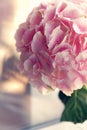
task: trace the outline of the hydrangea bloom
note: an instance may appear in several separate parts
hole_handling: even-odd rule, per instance
[[[17,49],[21,53],[20,58],[20,62],[19,67],[22,72],[26,73],[29,78],[30,83],[34,85],[34,86],[38,88],[41,92],[43,88],[48,88],[50,87],[55,90],[57,88],[58,88],[63,92],[68,95],[72,95],[71,94],[74,90],[79,89],[84,85],[82,84],[87,84],[87,1],[85,0],[78,0],[80,1],[72,0],[61,0],[63,1],[53,3],[43,4],[33,9],[31,13],[29,15],[26,21],[20,25],[18,30],[17,31],[15,36]]]

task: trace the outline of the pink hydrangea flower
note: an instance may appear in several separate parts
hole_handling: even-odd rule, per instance
[[[54,89],[58,88],[67,95],[71,95],[71,92],[72,94],[74,90],[80,89],[85,83],[86,86],[87,82],[87,0],[78,0],[80,1],[72,0],[61,0],[63,1],[53,3],[49,3],[46,5],[41,4],[41,5],[33,9],[24,23],[20,25],[18,30],[17,31],[15,36],[16,40],[16,44],[17,50],[21,53],[20,58],[20,62],[19,67],[22,72],[26,73],[29,78],[30,83],[34,86],[38,88],[41,92],[43,88],[50,88]]]

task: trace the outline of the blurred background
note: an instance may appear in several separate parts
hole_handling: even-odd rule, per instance
[[[39,93],[36,89],[30,86],[27,77],[19,72],[17,68],[18,58],[19,60],[19,55],[16,50],[14,36],[17,29],[20,23],[24,22],[26,20],[27,16],[34,6],[36,6],[40,3],[44,1],[47,2],[44,0],[0,0],[0,130],[21,130],[26,127],[31,127],[55,120],[59,119],[64,108],[63,104],[61,102],[58,98],[58,92],[53,92],[48,95],[43,95]]]

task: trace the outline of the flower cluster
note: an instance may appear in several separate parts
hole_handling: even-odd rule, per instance
[[[25,22],[20,25],[17,31],[15,36],[16,40],[16,44],[17,50],[21,53],[20,58],[20,62],[19,67],[22,72],[26,73],[29,78],[30,83],[34,85],[34,86],[38,88],[41,92],[43,88],[50,88],[54,89],[58,88],[67,95],[71,95],[71,94],[74,90],[79,89],[84,85],[82,84],[87,84],[87,1],[85,0],[78,0],[80,1],[72,0],[63,0],[54,3],[42,4],[32,10]]]

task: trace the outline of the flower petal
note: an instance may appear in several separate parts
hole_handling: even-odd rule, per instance
[[[47,39],[48,39],[53,30],[59,25],[59,21],[55,19],[52,20],[47,22],[45,26],[45,34]]]
[[[41,70],[45,73],[46,73],[50,74],[53,70],[52,60],[48,54],[46,52],[42,51],[38,54],[38,57],[40,65]]]
[[[48,46],[51,51],[56,45],[60,44],[63,39],[65,35],[65,32],[60,29],[60,26],[59,26],[55,28],[52,33],[50,37],[50,41]]]
[[[34,11],[33,10],[33,14],[32,12],[30,19],[29,17],[29,21],[32,28],[34,26],[40,24],[41,20],[42,20],[42,16],[40,12],[41,11],[36,11],[38,10]]]
[[[55,15],[55,6],[50,5],[46,8],[48,9],[44,12],[44,17],[43,22],[46,23],[48,21],[53,19]]]
[[[33,29],[27,29],[24,34],[22,38],[22,42],[26,44],[30,42],[32,41],[30,40],[32,40],[35,33],[35,30]]]
[[[34,53],[38,53],[42,50],[45,50],[46,48],[45,43],[45,39],[43,35],[42,36],[41,32],[37,32],[34,36],[32,41],[31,48]]]
[[[81,34],[87,34],[87,18],[83,17],[82,17],[80,18],[79,18],[73,21],[73,28],[76,33]]]

